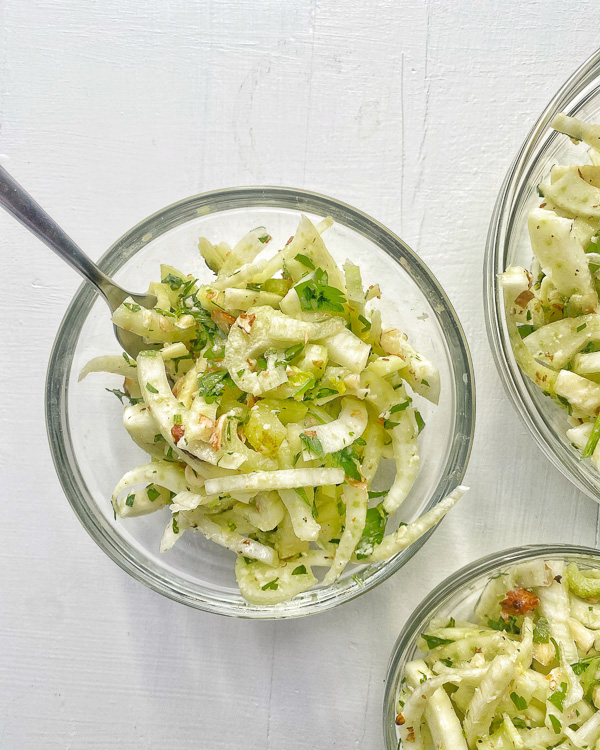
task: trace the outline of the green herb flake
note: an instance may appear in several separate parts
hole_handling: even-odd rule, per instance
[[[173,274],[169,273],[165,278],[161,280],[161,283],[168,284],[172,291],[176,291],[181,288],[184,283],[182,278]]]
[[[153,502],[160,496],[160,492],[155,487],[150,485],[146,490],[148,498],[151,501],[149,502]]]
[[[576,331],[579,332],[583,330],[588,326],[586,325],[588,324],[584,323],[582,324],[576,328]]]
[[[555,733],[555,734],[559,734],[561,732],[562,726],[561,722],[560,721],[555,715],[551,714],[549,716],[552,727]]]
[[[126,499],[125,504],[129,507],[133,507],[135,499],[135,494],[133,493],[129,495],[128,495]]]
[[[260,588],[264,591],[269,590],[277,590],[278,588],[278,584],[279,578],[274,579],[263,586]]]
[[[271,236],[268,234],[264,234],[258,238],[259,242],[263,243],[261,244],[265,244],[267,243],[271,240]]]
[[[177,425],[181,425],[182,423],[182,415],[180,414],[174,414],[173,419],[174,424]]]
[[[154,439],[154,443],[162,442],[166,442],[166,441],[162,434],[158,433],[159,434],[155,434]]]
[[[390,409],[390,415],[403,411],[409,406],[412,400],[409,396],[406,401],[393,405]]]
[[[305,566],[306,565],[299,565],[301,566],[297,566],[292,572],[292,575],[302,575],[307,574],[307,570]]]
[[[318,456],[323,454],[323,448],[321,443],[316,435],[312,436],[305,433],[301,433],[300,438],[302,442],[305,446],[307,450]]]
[[[419,435],[421,433],[425,426],[425,422],[422,417],[419,411],[415,410],[414,414],[417,425]]]
[[[146,385],[146,389],[150,392],[157,395],[158,391],[151,383],[147,382]]]
[[[529,324],[518,325],[518,332],[522,340],[534,332],[534,326]]]
[[[524,711],[527,707],[527,703],[526,699],[519,695],[515,692],[513,692],[509,695],[512,701],[516,708],[520,711]]]
[[[295,260],[311,270],[315,270],[315,265],[309,257],[303,254],[299,253],[295,256]]]
[[[387,519],[387,514],[383,507],[382,503],[374,507],[367,510],[365,526],[355,551],[357,559],[362,559],[369,556],[373,552],[374,548],[382,542],[384,536]]]
[[[123,399],[128,399],[131,405],[135,405],[143,401],[143,398],[134,398],[130,396],[124,392],[117,389],[112,389],[106,388],[104,389],[110,393],[113,393],[119,400],[123,405]]]
[[[132,312],[135,313],[139,312],[141,310],[141,306],[135,303],[129,303],[125,302],[124,301],[123,306]]]
[[[284,352],[284,360],[286,364],[290,362],[301,354],[304,348],[304,344],[300,343],[287,348]]]
[[[437,648],[441,646],[448,645],[454,642],[453,640],[425,634],[423,634],[422,637],[426,644],[429,650]]]
[[[543,643],[548,643],[550,633],[548,620],[542,616],[538,618],[538,619],[535,625],[533,633],[533,641],[538,644]]]
[[[181,533],[179,531],[178,521],[177,523],[176,513],[173,517],[172,521],[172,525],[173,533],[177,534]]]
[[[331,458],[334,465],[343,469],[347,478],[360,482],[363,480],[362,476],[357,465],[358,455],[352,445],[341,450],[331,454]]]
[[[359,321],[363,326],[362,332],[364,333],[365,332],[371,329],[372,325],[370,321],[365,317],[362,315],[358,315],[358,319]]]
[[[328,273],[321,268],[317,268],[313,279],[309,279],[295,286],[301,304],[301,308],[305,311],[322,310],[333,312],[344,312],[345,297],[340,290],[328,284]]]
[[[510,614],[507,620],[500,618],[496,621],[492,619],[488,619],[488,627],[497,631],[505,631],[512,634],[520,634],[520,628],[517,623],[516,618]]]
[[[311,504],[307,496],[306,491],[304,487],[297,487],[293,489],[310,508]]]
[[[443,658],[439,660],[441,661],[440,662],[449,668],[453,667],[453,663],[451,659],[447,658]]]
[[[223,371],[219,370],[214,372],[202,375],[198,379],[199,391],[199,395],[203,397],[207,404],[214,403],[223,393],[227,386],[232,387],[234,386],[233,382],[227,371]]]
[[[566,682],[560,684],[560,689],[558,690],[548,697],[548,701],[552,703],[561,713],[564,709],[564,703],[568,686]]]

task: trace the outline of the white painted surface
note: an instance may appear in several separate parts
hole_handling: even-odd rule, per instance
[[[3,269],[1,382],[2,574],[0,586],[0,745],[3,750],[242,748],[269,750],[381,748],[380,715],[387,659],[400,627],[426,592],[457,567],[492,550],[526,542],[597,542],[598,507],[571,487],[536,448],[501,391],[485,337],[481,297],[481,262],[489,216],[503,175],[526,133],[557,87],[598,45],[593,2],[505,0],[501,3],[302,0],[167,2],[46,0],[0,2],[0,159],[94,257],[140,218],[181,197],[216,187],[258,183],[292,185],[321,191],[358,206],[392,228],[419,252],[444,284],[466,328],[476,367],[479,415],[476,442],[467,479],[473,489],[421,553],[394,578],[361,599],[319,617],[284,623],[238,622],[193,611],[159,597],[122,573],[87,537],[63,496],[50,461],[43,418],[44,368],[59,321],[80,280],[10,218],[0,215]]]

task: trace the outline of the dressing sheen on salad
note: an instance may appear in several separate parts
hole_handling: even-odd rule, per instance
[[[101,370],[125,377],[123,390],[111,389],[124,405],[123,423],[134,442],[150,455],[148,462],[127,472],[115,487],[112,499],[115,517],[130,518],[168,508],[170,515],[159,549],[168,551],[185,533],[196,531],[236,554],[235,572],[241,594],[249,603],[274,604],[291,598],[319,583],[313,568],[324,568],[323,584],[333,584],[349,563],[379,562],[405,549],[439,521],[464,493],[462,486],[418,520],[385,533],[389,522],[412,489],[419,467],[418,435],[425,426],[417,405],[420,398],[438,403],[441,382],[436,366],[410,345],[406,335],[396,328],[385,328],[374,302],[381,296],[377,284],[364,289],[359,267],[347,260],[341,270],[327,249],[321,235],[333,222],[326,218],[316,227],[303,215],[295,235],[273,255],[267,252],[271,238],[263,226],[251,231],[233,247],[200,238],[199,251],[216,278],[208,285],[165,264],[159,280],[148,287],[158,302],[150,311],[127,299],[113,314],[114,325],[141,335],[151,346],[134,360],[126,355],[95,358],[80,375]],[[390,488],[376,492],[371,486],[383,458],[392,460],[397,470]]]
[[[448,617],[434,619],[417,643],[423,657],[407,663],[398,695],[396,722],[400,746],[405,750],[600,750],[600,604],[600,570],[581,569],[576,565],[553,559],[529,561],[500,571],[490,579],[477,605],[473,622]]]
[[[589,458],[596,469],[600,471],[600,244],[600,125],[590,125],[560,113],[552,123],[553,129],[587,145],[590,163],[583,165],[553,166],[547,183],[539,185],[540,205],[529,212],[528,227],[534,259],[530,270],[515,265],[499,276],[503,289],[508,330],[515,357],[524,374],[569,413],[567,437],[583,459]]]

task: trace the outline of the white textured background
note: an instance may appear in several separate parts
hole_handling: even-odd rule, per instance
[[[136,221],[174,200],[212,188],[255,183],[291,185],[320,191],[356,205],[388,225],[418,251],[444,284],[465,326],[475,361],[478,392],[478,430],[467,479],[473,490],[420,553],[395,578],[353,603],[315,618],[279,623],[232,621],[183,608],[138,585],[104,556],[79,525],[63,496],[51,464],[43,419],[44,369],[59,321],[80,279],[6,215],[0,215],[3,338],[0,348],[1,519],[0,568],[0,749],[5,750],[244,748],[261,750],[380,749],[380,717],[386,663],[398,631],[423,595],[454,569],[491,550],[525,542],[597,543],[598,507],[571,487],[538,451],[501,391],[485,337],[481,297],[481,267],[487,224],[501,179],[521,142],[550,96],[598,44],[595,2],[505,0],[498,2],[375,0],[233,0],[149,2],[134,0],[0,0],[0,159],[94,258]]]

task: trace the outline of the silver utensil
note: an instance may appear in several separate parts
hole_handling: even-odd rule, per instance
[[[0,204],[5,209],[95,287],[108,304],[112,312],[130,296],[136,304],[146,308],[153,308],[157,301],[156,296],[149,294],[136,294],[125,290],[103,273],[98,267],[19,184],[0,165]],[[114,326],[115,336],[126,353],[135,359],[141,350],[155,347],[144,342],[141,336]]]

